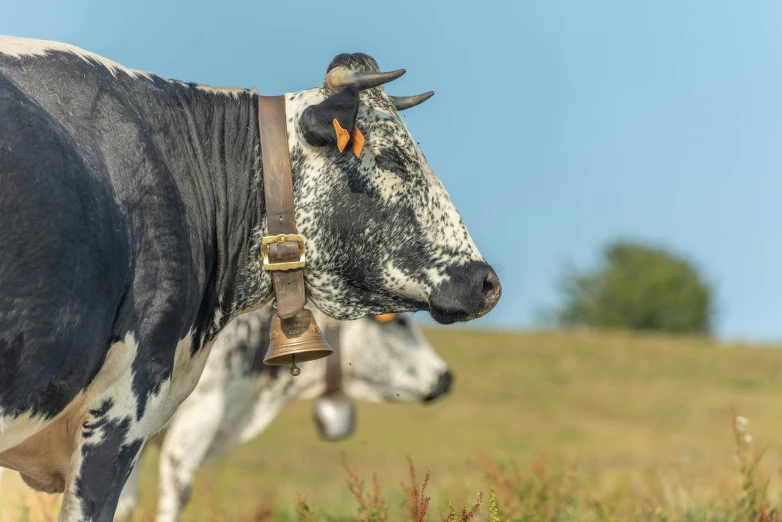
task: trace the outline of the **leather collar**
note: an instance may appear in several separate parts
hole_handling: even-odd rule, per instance
[[[291,318],[304,308],[306,301],[306,294],[303,276],[303,271],[306,261],[303,237],[299,235],[296,228],[290,155],[288,141],[285,100],[285,96],[259,96],[258,109],[258,119],[263,170],[265,209],[268,231],[262,241],[263,269],[271,272],[277,313],[282,319]]]

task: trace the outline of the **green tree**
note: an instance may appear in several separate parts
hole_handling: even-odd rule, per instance
[[[609,245],[604,251],[602,262],[596,269],[584,271],[568,270],[560,282],[560,290],[563,295],[563,304],[553,312],[556,320],[561,326],[584,326],[600,328],[621,328],[693,334],[707,334],[711,332],[713,315],[713,291],[690,262],[661,248],[647,246],[631,242],[619,241]]]

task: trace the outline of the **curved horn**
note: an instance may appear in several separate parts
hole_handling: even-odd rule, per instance
[[[342,67],[336,67],[326,74],[326,84],[329,89],[336,94],[340,92],[345,88],[352,85],[361,90],[372,88],[387,83],[400,77],[406,72],[404,69],[388,72],[370,72],[352,71]]]
[[[400,111],[416,106],[426,101],[434,95],[434,91],[429,91],[425,93],[413,96],[389,96],[395,108]]]

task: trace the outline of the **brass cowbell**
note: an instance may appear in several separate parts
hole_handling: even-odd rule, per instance
[[[310,310],[304,308],[294,316],[286,319],[281,319],[277,313],[273,316],[270,329],[270,339],[269,348],[263,362],[268,365],[292,365],[291,374],[295,376],[301,373],[295,363],[310,361],[331,355],[334,351],[326,341]]]

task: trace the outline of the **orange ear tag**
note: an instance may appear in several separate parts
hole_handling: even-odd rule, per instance
[[[357,127],[354,127],[352,135],[352,150],[356,157],[359,159],[365,142],[365,139]]]
[[[349,141],[350,137],[349,133],[340,125],[337,119],[333,119],[333,125],[335,129],[337,138],[337,145],[339,152],[343,152]]]

